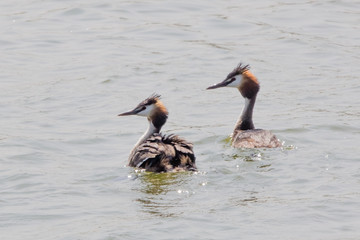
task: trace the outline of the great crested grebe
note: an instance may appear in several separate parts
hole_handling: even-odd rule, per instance
[[[189,171],[195,171],[196,169],[194,152],[193,151],[193,145],[185,140],[175,135],[162,135],[160,132],[161,128],[165,123],[168,117],[168,112],[166,108],[160,100],[160,95],[153,94],[139,104],[133,110],[119,114],[119,116],[137,115],[147,117],[149,124],[149,128],[145,133],[138,141],[131,152],[128,161],[128,166],[140,168],[153,172],[166,172]]]
[[[259,83],[257,79],[249,70],[249,65],[243,65],[240,63],[233,71],[229,73],[225,80],[219,83],[209,87],[206,89],[213,89],[223,87],[232,87],[237,88],[245,99],[245,105],[239,119],[236,124],[232,136],[232,146],[238,148],[271,148],[280,147],[281,144],[274,134],[267,130],[255,129],[252,118],[253,109],[255,104],[256,98],[258,92],[260,87]]]

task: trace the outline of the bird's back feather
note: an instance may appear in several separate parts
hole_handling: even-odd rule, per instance
[[[253,129],[249,130],[235,130],[232,137],[232,146],[236,148],[273,148],[280,147],[281,145],[280,141],[276,138],[276,136],[269,131],[268,130],[256,129]]]
[[[193,145],[185,140],[175,135],[164,135],[155,133],[138,146],[129,157],[129,166],[141,168],[154,172],[164,172],[181,171],[196,170],[195,159],[193,151]]]

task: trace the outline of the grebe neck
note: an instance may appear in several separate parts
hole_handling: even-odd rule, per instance
[[[140,138],[131,151],[129,157],[129,164],[131,159],[132,158],[136,151],[139,146],[148,139],[151,135],[155,133],[159,133],[160,132],[160,128],[156,128],[152,122],[150,121],[149,120],[149,125],[147,130]]]
[[[161,128],[156,128],[152,122],[153,121],[149,121],[149,125],[147,130],[146,131],[140,138],[137,143],[136,142],[135,148],[141,144],[153,134],[155,133],[159,133]]]
[[[250,99],[245,97],[245,104],[241,115],[235,126],[235,127],[234,131],[239,130],[246,130],[253,129],[255,128],[253,122],[252,118],[253,112],[254,107],[256,99],[256,94],[251,98]]]

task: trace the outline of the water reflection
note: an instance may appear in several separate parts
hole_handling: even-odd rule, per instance
[[[265,154],[263,149],[231,149],[231,151],[229,154],[229,159],[230,161],[234,160],[241,159],[245,162],[256,162],[264,160],[267,158]]]
[[[141,196],[135,200],[140,203],[141,209],[144,212],[161,217],[174,217],[183,214],[181,209],[184,205],[184,195],[186,198],[189,194],[182,194],[190,191],[183,190],[186,186],[191,178],[191,173],[153,173],[143,172],[138,178],[139,184],[137,184],[137,188],[133,189],[134,190],[140,192],[136,194]]]
[[[250,204],[259,202],[260,200],[257,195],[258,195],[258,192],[254,191],[243,192],[247,195],[241,198],[238,197],[234,198],[230,198],[229,201],[230,202],[232,206],[239,206],[244,207],[242,206],[247,206]]]
[[[186,182],[187,178],[181,177],[189,173],[151,173],[145,172],[138,178],[141,182],[141,186],[140,191],[144,193],[154,195],[165,194],[169,191],[172,190],[174,185],[179,185],[184,182]]]

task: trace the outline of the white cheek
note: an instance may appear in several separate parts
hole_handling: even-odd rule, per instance
[[[238,88],[240,85],[242,79],[242,75],[238,75],[236,76],[234,81],[227,85],[227,87],[233,87]]]
[[[150,106],[146,106],[146,109],[136,114],[140,116],[145,116],[145,117],[149,116],[153,109],[154,109],[154,105],[148,105]]]

